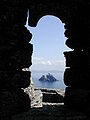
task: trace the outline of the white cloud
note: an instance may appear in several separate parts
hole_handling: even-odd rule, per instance
[[[62,65],[63,66],[65,62],[64,60],[47,60],[42,57],[34,57],[33,60],[33,64],[36,65],[41,65],[39,64],[43,65],[47,65],[51,66]]]
[[[41,64],[45,64],[44,59],[43,57],[34,57],[33,59],[33,63],[34,65]]]
[[[39,62],[43,65],[46,65],[46,62],[45,61],[41,61]]]
[[[50,60],[46,60],[42,57],[34,57],[33,60],[33,64],[36,65],[38,64],[39,66],[39,64],[44,65],[52,65],[52,64]]]
[[[33,60],[32,69],[35,70],[63,70],[65,66],[65,60],[61,59],[60,60],[56,59],[58,60],[50,59],[46,59],[42,57],[34,57]]]
[[[42,57],[34,57],[33,60],[38,60],[36,61],[44,60],[44,58]]]
[[[47,63],[48,65],[52,65],[51,61],[48,60]]]

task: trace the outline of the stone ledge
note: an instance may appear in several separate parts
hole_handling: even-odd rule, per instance
[[[74,109],[70,109],[66,107],[63,105],[51,105],[46,104],[42,106],[44,107],[42,108],[38,108],[34,109],[36,108],[29,110],[31,111],[26,112],[22,114],[17,115],[12,117],[12,120],[89,120],[90,118],[88,118],[88,116],[81,112],[73,110]]]

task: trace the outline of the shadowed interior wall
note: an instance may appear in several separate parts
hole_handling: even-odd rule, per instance
[[[28,30],[25,27],[27,17],[28,3],[26,3],[26,1],[21,0],[16,1],[18,0],[11,1],[13,0],[1,0],[0,3],[0,119],[1,119],[5,117],[5,120],[6,120],[7,116],[12,116],[10,115],[15,114],[26,111],[29,109],[30,109],[30,100],[27,94],[25,94],[21,88],[25,88],[29,86],[30,82],[30,78],[31,74],[29,71],[22,71],[23,68],[27,68],[32,64],[31,61],[32,50],[33,50],[32,44],[29,43],[29,40],[30,42],[32,36]]]

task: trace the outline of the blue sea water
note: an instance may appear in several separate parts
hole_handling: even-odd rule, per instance
[[[31,71],[32,75],[32,77],[34,84],[34,88],[45,88],[54,89],[58,89],[65,90],[65,86],[66,87],[63,81],[63,76],[64,72],[60,71]],[[58,81],[50,82],[45,82],[39,81],[39,78],[43,75],[49,74],[48,73],[52,74]]]

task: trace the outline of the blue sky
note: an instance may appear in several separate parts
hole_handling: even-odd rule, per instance
[[[31,42],[33,45],[34,50],[32,59],[33,65],[32,64],[31,70],[40,70],[45,71],[54,70],[58,70],[63,71],[65,67],[65,59],[63,53],[65,51],[71,50],[65,45],[66,38],[64,34],[65,30],[64,27],[64,23],[62,23],[60,19],[54,16],[47,15],[47,16],[42,17],[38,22],[36,27],[32,27],[28,26],[28,20],[26,24],[27,29],[31,32],[33,36]]]

